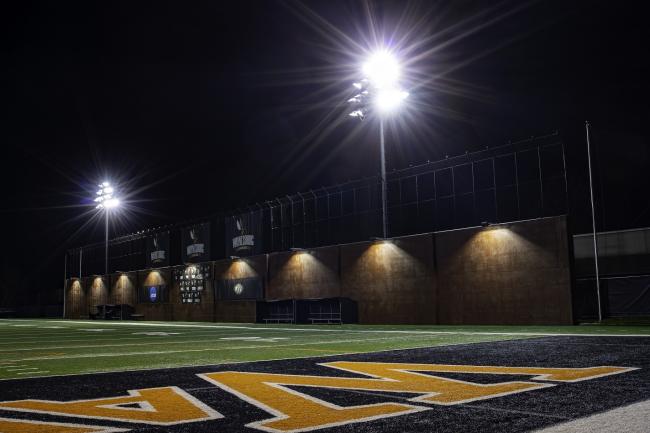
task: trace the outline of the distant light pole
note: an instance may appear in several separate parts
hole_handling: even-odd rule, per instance
[[[400,66],[396,58],[388,50],[379,50],[370,56],[362,67],[362,79],[352,85],[361,92],[347,101],[356,107],[349,115],[362,120],[373,110],[377,111],[379,119],[380,151],[381,161],[382,232],[382,238],[387,238],[387,191],[385,149],[384,117],[397,109],[410,94],[400,88],[398,82],[400,75]]]
[[[590,194],[591,214],[592,220],[593,242],[594,260],[597,298],[598,316],[598,322],[601,323],[603,318],[601,301],[600,278],[599,274],[598,251],[597,230],[596,225],[593,186],[591,155],[590,124],[587,120],[585,123],[587,150],[588,164],[589,184]]]
[[[95,202],[98,203],[96,207],[98,209],[103,209],[105,214],[105,275],[108,275],[109,271],[108,264],[108,255],[109,233],[109,213],[111,209],[116,208],[120,205],[120,200],[114,196],[114,189],[109,182],[105,181],[99,185],[99,189],[96,194]]]

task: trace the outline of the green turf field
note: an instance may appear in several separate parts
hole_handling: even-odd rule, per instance
[[[36,320],[0,320],[0,379],[23,378],[56,375],[200,365],[263,360],[293,358],[364,352],[515,339],[554,334],[650,335],[650,326],[588,326],[556,327],[456,326],[398,326],[324,325],[320,326],[284,325],[252,325],[174,322],[131,322]]]

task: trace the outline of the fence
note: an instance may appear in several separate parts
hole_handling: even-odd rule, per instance
[[[487,222],[495,223],[567,214],[567,190],[564,146],[558,135],[553,134],[420,165],[387,173],[388,236],[395,236],[474,226]],[[261,215],[260,239],[265,253],[367,240],[381,234],[381,191],[379,177],[376,176],[277,198],[200,220],[210,224],[209,252],[212,260],[227,256],[226,221],[233,216]],[[162,231],[169,231],[169,265],[181,264],[181,231],[192,223],[185,223],[112,239],[109,245],[109,272],[145,269],[148,238]],[[104,244],[95,244],[68,251],[68,277],[104,274]]]

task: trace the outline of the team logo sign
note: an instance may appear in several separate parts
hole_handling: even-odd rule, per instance
[[[149,298],[151,302],[155,302],[156,301],[158,296],[158,292],[157,287],[150,287],[149,290]]]
[[[269,417],[249,423],[246,427],[267,432],[288,433],[309,431],[426,411],[434,405],[447,406],[549,388],[562,383],[583,381],[626,372],[637,369],[624,367],[554,368],[359,362],[337,361],[319,365],[335,370],[346,372],[346,377],[280,374],[230,371],[217,372],[197,375],[216,386],[269,413]],[[179,425],[201,421],[217,420],[223,417],[219,412],[177,387],[162,387],[127,391],[127,395],[75,401],[27,400],[0,402],[0,410],[15,411],[86,419],[166,426]],[[381,394],[396,393],[413,395],[406,403],[389,402],[343,407],[296,390],[296,387],[341,390],[354,390]],[[0,418],[0,433],[107,433],[127,430],[73,423],[52,423],[22,419]],[[529,380],[505,381],[487,384],[441,377],[435,373],[455,373],[530,376]]]

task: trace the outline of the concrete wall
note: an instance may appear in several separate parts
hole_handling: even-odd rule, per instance
[[[138,272],[137,285],[135,289],[135,295],[134,304],[136,314],[142,314],[146,320],[165,321],[173,320],[173,304],[171,303],[173,290],[171,283],[171,271],[168,269],[162,269],[158,270],[154,270]],[[137,295],[137,291],[146,286],[156,286],[159,285],[166,285],[169,292],[169,302],[161,303],[142,302],[138,303]]]
[[[314,249],[309,251],[276,253],[237,260],[223,260],[212,263],[211,282],[206,284],[200,304],[182,304],[178,281],[173,281],[170,269],[133,274],[111,277],[111,288],[107,295],[101,279],[94,281],[69,282],[66,301],[66,317],[75,318],[87,316],[89,307],[101,303],[108,296],[109,303],[127,303],[136,307],[136,312],[144,315],[147,320],[188,320],[230,322],[249,322],[255,320],[255,301],[222,301],[215,299],[212,280],[260,277],[265,281],[265,299],[345,297],[355,300],[358,305],[360,323],[413,324],[572,324],[571,303],[571,278],[569,264],[569,247],[565,217],[558,217],[480,228],[472,228],[398,238],[388,242],[366,242]],[[137,287],[166,284],[169,290],[169,303],[137,303]]]
[[[571,283],[566,222],[564,218],[550,218],[507,225],[436,233],[435,249],[438,273],[439,324],[571,324]]]
[[[341,296],[341,286],[338,269],[339,265],[339,247],[326,247],[307,252],[290,252],[271,254],[269,258],[269,282],[266,293],[266,299],[277,299],[335,297]]]
[[[93,314],[97,312],[96,305],[108,304],[109,292],[109,284],[110,276],[109,278],[97,276],[90,279],[87,287],[86,294],[87,312]]]
[[[247,323],[252,323],[256,321],[256,301],[240,300],[230,300],[228,301],[220,300],[215,303],[215,322]]]
[[[85,288],[83,286],[83,280],[76,278],[67,280],[65,299],[65,317],[71,319],[77,319],[85,317],[88,318],[88,308],[86,298]]]
[[[342,296],[350,298],[358,302],[359,323],[437,324],[436,307],[436,282],[433,259],[433,247],[432,234],[399,239],[389,242],[352,244],[341,247]]]
[[[137,272],[130,272],[126,273],[115,274],[111,276],[111,287],[109,292],[108,301],[109,304],[127,304],[133,306],[137,303]]]

